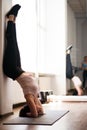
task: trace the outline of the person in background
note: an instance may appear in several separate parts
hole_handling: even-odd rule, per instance
[[[81,67],[83,71],[83,89],[87,88],[86,87],[87,75],[87,56],[84,56],[84,57]]]
[[[18,12],[21,7],[19,4],[15,4],[17,5],[14,5],[6,15],[7,24],[6,33],[6,43],[4,51],[3,64],[3,70],[4,74],[13,80],[16,80],[20,85],[23,91],[24,96],[26,100],[29,110],[28,113],[26,113],[28,117],[38,117],[39,115],[43,115],[44,113],[44,111],[41,103],[39,99],[38,98],[39,93],[39,89],[38,85],[36,81],[36,79],[31,73],[24,71],[21,67],[21,61],[20,54],[17,41],[16,32],[16,20]]]
[[[83,95],[83,91],[81,87],[82,87],[82,83],[78,76],[75,76],[73,72],[73,69],[71,61],[70,53],[71,53],[72,46],[71,44],[68,48],[67,46],[66,53],[66,78],[67,78],[72,81],[76,90],[78,95],[80,96]]]

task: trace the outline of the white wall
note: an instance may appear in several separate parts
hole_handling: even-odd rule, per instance
[[[87,56],[87,19],[85,19],[82,24],[82,54],[83,58],[85,56]]]
[[[77,51],[76,55],[77,59],[77,66],[80,67],[83,60],[83,58],[86,54],[87,56],[87,22],[86,18],[83,17],[79,18],[81,17],[77,17],[76,21],[77,19],[77,42],[76,47],[77,45]],[[77,75],[81,78],[79,79],[83,80],[82,71],[78,72]]]
[[[2,69],[3,52],[4,42],[4,29],[5,21],[4,23],[5,19],[5,14],[7,10],[11,5],[11,0],[6,0],[8,1],[2,0],[0,2],[0,20],[1,18],[0,22],[0,26],[1,24],[0,29],[0,114],[4,114],[7,113],[12,112],[12,97],[13,99],[12,94],[12,86],[11,82],[12,83],[10,79],[8,79],[5,77],[4,77]]]
[[[75,67],[77,65],[76,62],[77,64],[76,59],[76,49],[77,51],[76,44],[76,34],[77,36],[76,31],[76,19],[73,11],[69,5],[68,3],[67,5],[67,46],[71,44],[73,45],[72,53],[71,54],[72,63]]]
[[[83,29],[83,25],[84,19],[80,18],[77,18],[77,45],[76,43],[77,49],[77,66],[80,67],[81,65],[82,60],[83,58],[83,54],[81,54],[85,51],[83,49],[82,51],[83,47],[83,40],[84,36],[82,31]]]
[[[0,115],[1,115],[12,112],[12,107],[13,103],[17,102],[15,103],[19,102],[19,97],[22,101],[24,100],[23,96],[19,96],[19,92],[21,95],[22,93],[21,89],[17,89],[17,91],[14,89],[17,87],[19,88],[18,84],[5,76],[3,73],[2,65],[3,63],[2,64],[3,60],[3,56],[4,44],[5,40],[4,42],[4,37],[5,23],[6,25],[5,20],[5,15],[7,11],[8,11],[12,4],[12,1],[10,0],[1,0],[0,3],[0,20],[1,18],[0,22],[0,26],[1,24],[0,29]],[[15,98],[15,102],[14,100]]]

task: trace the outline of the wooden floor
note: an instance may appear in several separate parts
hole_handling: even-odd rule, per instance
[[[18,113],[19,109],[14,110],[14,115],[12,115],[4,119],[0,119],[0,130],[87,130],[87,102],[64,102],[58,101],[60,102],[45,104],[43,106],[45,111],[46,109],[50,110],[48,109],[55,110],[69,110],[70,112],[64,116],[59,120],[51,126],[35,125],[5,125],[4,127],[3,122],[4,120],[5,122],[5,120],[13,118],[18,116]]]

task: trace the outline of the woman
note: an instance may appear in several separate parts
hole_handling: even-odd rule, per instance
[[[42,116],[44,112],[43,111],[42,105],[39,100],[38,97],[39,92],[39,88],[36,82],[36,80],[31,73],[27,72],[24,71],[21,67],[21,62],[19,49],[17,44],[16,31],[16,23],[15,23],[18,12],[21,7],[19,4],[16,4],[16,5],[12,7],[10,11],[6,14],[6,17],[8,21],[7,21],[6,38],[6,44],[4,53],[3,64],[3,68],[4,74],[8,76],[10,78],[17,81],[20,85],[23,90],[24,96],[27,102],[29,109],[28,116],[35,117],[37,117],[42,114]]]
[[[83,86],[84,90],[86,87],[87,75],[87,56],[84,56],[84,59],[82,63],[82,67],[81,67],[83,71]]]

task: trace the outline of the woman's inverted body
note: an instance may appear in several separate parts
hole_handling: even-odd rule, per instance
[[[3,71],[5,75],[12,79],[17,81],[20,85],[23,91],[25,99],[26,99],[28,107],[29,107],[29,111],[28,116],[37,117],[42,114],[44,113],[43,110],[42,105],[39,100],[38,97],[39,92],[39,88],[35,78],[31,73],[27,72],[24,71],[21,67],[21,63],[20,54],[17,41],[16,32],[16,25],[15,21],[16,21],[17,14],[20,8],[20,5],[16,4],[18,5],[13,6],[9,12],[8,12],[6,16],[8,21],[7,20],[6,37],[6,43],[4,52],[3,65]]]

